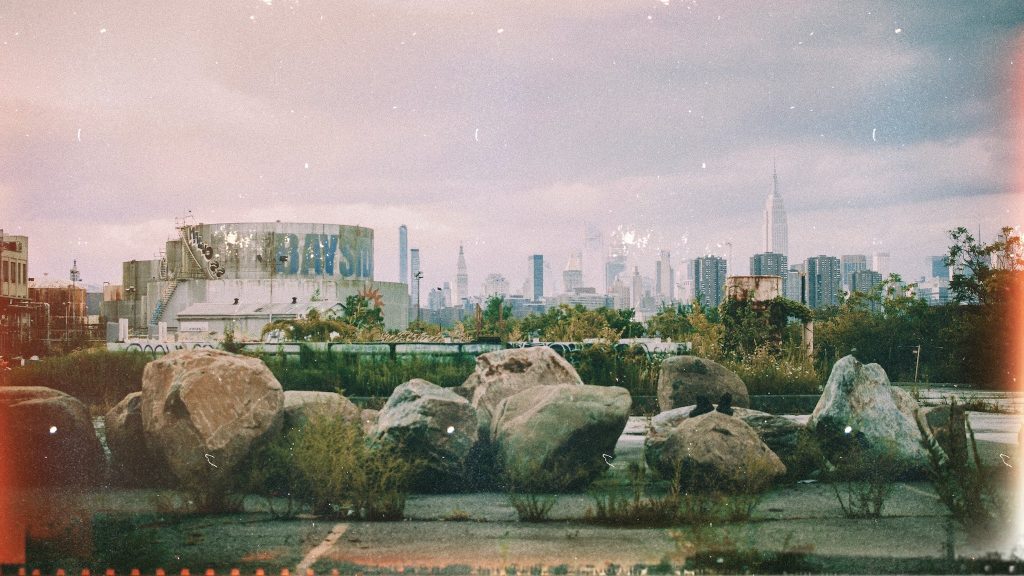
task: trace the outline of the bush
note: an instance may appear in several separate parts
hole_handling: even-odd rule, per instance
[[[894,487],[894,481],[903,474],[904,470],[895,452],[889,449],[869,450],[855,443],[835,459],[835,469],[830,472],[832,488],[845,516],[849,518],[877,518],[881,516],[885,502],[891,494]]]
[[[507,496],[510,504],[515,508],[519,521],[524,522],[545,522],[550,520],[550,511],[556,503],[558,499],[556,495],[543,495],[530,493],[526,494],[518,494],[511,491]]]
[[[403,459],[396,448],[387,445],[371,448],[365,440],[361,425],[340,419],[314,415],[304,427],[295,431],[294,450],[294,462],[311,488],[311,498],[315,511],[334,516],[371,520],[393,520],[402,518],[409,484],[415,465]]]

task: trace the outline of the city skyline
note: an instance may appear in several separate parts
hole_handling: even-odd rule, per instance
[[[1019,76],[1022,15],[1013,2],[948,4],[938,11],[919,6],[852,4],[825,7],[767,3],[758,11],[741,4],[706,6],[688,2],[616,3],[570,7],[464,3],[448,9],[428,6],[348,6],[324,2],[255,1],[228,5],[199,3],[84,6],[33,4],[0,8],[0,65],[6,84],[0,103],[5,168],[0,173],[0,227],[31,239],[30,276],[64,279],[75,259],[85,284],[119,283],[122,261],[150,259],[189,211],[202,222],[341,222],[375,229],[376,279],[393,282],[399,274],[398,226],[407,224],[409,245],[421,249],[425,285],[434,287],[456,278],[457,250],[462,242],[473,288],[494,272],[520,287],[529,255],[540,254],[557,268],[579,251],[587,283],[604,276],[604,263],[594,261],[594,244],[618,243],[628,259],[624,267],[653,277],[659,250],[671,253],[673,266],[709,253],[724,257],[742,274],[749,257],[762,251],[761,222],[765,191],[773,185],[773,158],[785,199],[791,264],[818,255],[889,253],[889,268],[912,280],[929,274],[928,258],[946,252],[949,229],[962,225],[991,242],[1002,225],[1021,226],[1020,193],[1014,178],[1015,129],[1011,77]]]

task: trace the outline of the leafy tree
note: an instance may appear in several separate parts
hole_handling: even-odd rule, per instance
[[[343,320],[347,323],[358,328],[383,328],[384,323],[383,316],[383,312],[380,308],[373,305],[370,299],[362,295],[354,294],[347,297],[343,306]]]
[[[355,337],[357,330],[354,326],[332,316],[322,317],[316,309],[311,309],[304,318],[299,318],[288,320],[278,320],[267,324],[262,331],[262,337],[273,331],[278,330],[283,332],[286,340],[299,341],[315,341],[350,340]]]
[[[953,242],[944,261],[953,271],[950,288],[957,303],[975,303],[983,305],[993,299],[1005,298],[1005,292],[1011,284],[1013,278],[1024,270],[1024,248],[1020,234],[1010,227],[1003,227],[999,239],[991,244],[982,244],[963,226],[949,232]]]
[[[647,320],[647,332],[651,335],[675,341],[684,341],[687,335],[694,329],[687,318],[686,312],[682,304],[678,304],[675,306],[663,306],[661,310],[653,316]]]

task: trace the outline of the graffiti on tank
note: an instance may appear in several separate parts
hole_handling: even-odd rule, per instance
[[[372,278],[373,273],[372,250],[372,240],[364,236],[322,234],[310,233],[300,237],[296,234],[276,234],[275,273],[283,275],[319,276],[338,276],[342,278]]]

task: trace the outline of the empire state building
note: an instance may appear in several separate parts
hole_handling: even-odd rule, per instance
[[[788,230],[785,210],[782,198],[779,192],[779,183],[777,173],[773,167],[773,187],[765,202],[763,226],[764,251],[787,255],[788,249]]]

